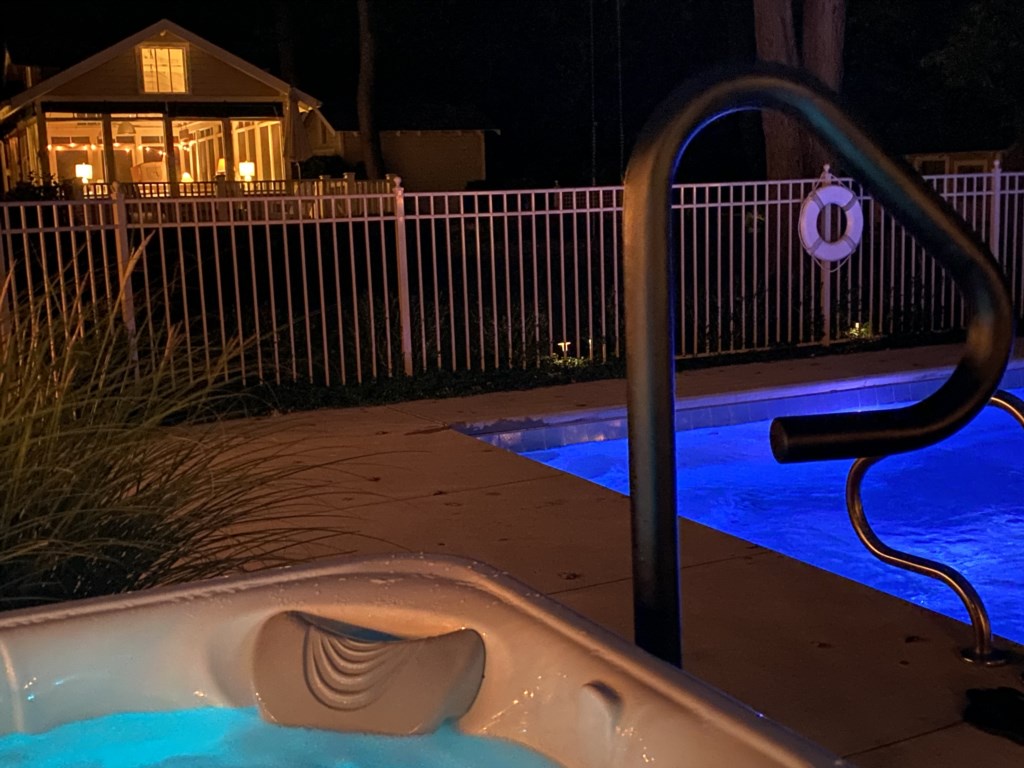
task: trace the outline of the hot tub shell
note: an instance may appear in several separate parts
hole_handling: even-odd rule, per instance
[[[468,627],[481,635],[485,647],[484,677],[477,696],[457,725],[464,732],[514,740],[570,768],[608,768],[624,766],[833,766],[846,764],[696,678],[659,661],[612,634],[490,567],[456,558],[401,556],[343,559],[184,586],[11,612],[0,618],[0,651],[4,659],[6,684],[0,692],[0,730],[37,733],[67,722],[119,712],[171,710],[204,706],[249,707],[258,703],[253,676],[255,639],[267,621],[283,612],[299,612],[404,638],[432,637]]]

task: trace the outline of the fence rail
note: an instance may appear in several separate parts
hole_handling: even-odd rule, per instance
[[[332,386],[433,369],[476,370],[531,366],[553,354],[608,360],[623,354],[621,227],[621,187],[444,193],[406,193],[392,180],[376,190],[330,189],[318,181],[281,191],[256,187],[241,194],[164,196],[165,190],[126,190],[82,200],[0,203],[0,277],[10,282],[9,300],[44,303],[48,318],[72,301],[117,301],[140,336],[181,333],[190,363],[234,342],[243,345],[242,372],[246,380],[308,380]],[[849,180],[865,212],[861,245],[846,262],[824,268],[803,252],[796,230],[801,204],[817,180],[679,185],[673,195],[673,223],[681,254],[675,278],[677,354],[697,356],[839,340],[849,335],[936,332],[961,327],[965,308],[951,281],[886,212]],[[992,173],[933,177],[929,180],[986,242],[1004,269],[1019,316],[1024,298],[1024,173]],[[64,289],[46,296],[40,287],[57,280]]]

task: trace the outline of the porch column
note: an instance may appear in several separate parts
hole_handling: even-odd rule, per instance
[[[104,179],[108,186],[117,181],[116,160],[113,137],[112,122],[110,114],[104,114],[101,121],[102,125],[103,152],[104,168]]]
[[[8,149],[6,139],[0,139],[0,194],[10,191],[12,184],[12,180],[9,175],[8,160],[7,162]]]
[[[47,127],[44,110],[41,102],[36,102],[34,110],[36,118],[37,148],[37,155],[41,177],[44,181],[50,178],[51,174],[48,145]]]
[[[179,196],[179,178],[177,158],[175,150],[175,138],[173,132],[173,121],[166,108],[163,117],[163,126],[165,153],[165,167],[169,182],[170,195],[175,198]]]
[[[282,102],[284,120],[282,124],[283,129],[281,137],[282,146],[281,151],[284,160],[285,180],[290,182],[294,176],[293,166],[296,151],[295,140],[296,121],[298,114],[298,108],[293,96],[291,95]]]
[[[235,181],[235,176],[236,172],[233,136],[232,131],[232,122],[230,118],[223,118],[221,122],[222,124],[222,132],[224,143],[224,153],[226,168],[225,167],[227,181],[231,182]]]

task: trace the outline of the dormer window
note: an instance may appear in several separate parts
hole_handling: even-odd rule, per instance
[[[142,88],[144,93],[188,93],[186,57],[187,49],[183,46],[143,46],[138,49]]]

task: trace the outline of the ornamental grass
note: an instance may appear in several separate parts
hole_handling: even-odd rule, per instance
[[[233,382],[240,349],[189,351],[173,327],[143,341],[118,300],[85,299],[86,289],[53,282],[31,292],[13,290],[10,274],[0,293],[0,610],[197,580],[243,570],[292,561],[304,545],[337,532],[311,526],[309,513],[297,514],[295,506],[317,492],[301,477],[306,467],[296,447],[271,439],[274,448],[250,449],[262,429],[257,423],[228,429],[217,414],[224,412],[221,392]]]

